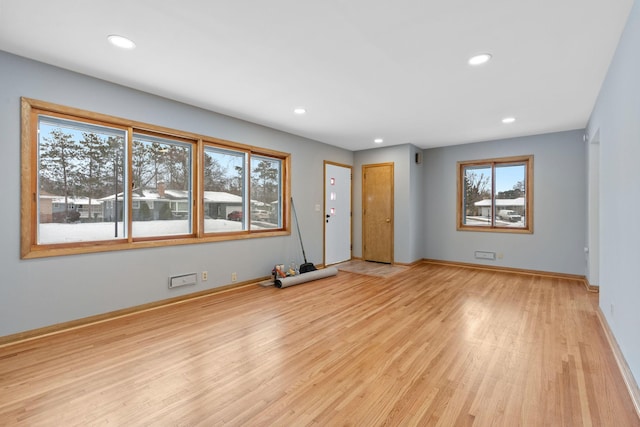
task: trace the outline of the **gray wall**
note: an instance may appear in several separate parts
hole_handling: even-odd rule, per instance
[[[421,150],[411,144],[406,144],[354,152],[353,186],[353,257],[362,258],[362,165],[385,163],[394,163],[394,262],[408,264],[423,258],[424,248],[422,236],[425,218],[420,208],[423,206],[424,194],[423,164],[419,165],[414,162],[415,153]]]
[[[591,181],[600,188],[592,193],[599,193],[599,224],[590,224],[590,228],[599,228],[600,253],[599,264],[600,306],[614,334],[624,356],[637,382],[640,382],[640,311],[638,307],[640,300],[640,275],[638,271],[640,255],[640,222],[634,216],[640,214],[640,192],[638,188],[640,180],[640,54],[640,4],[636,1],[631,12],[587,128],[590,141],[599,142],[599,170],[590,171]]]
[[[431,149],[424,151],[425,191],[425,235],[426,247],[425,258],[431,259],[491,265],[581,275],[585,275],[586,261],[584,252],[586,223],[586,156],[582,130],[565,132]],[[534,234],[524,234],[456,231],[456,205],[457,189],[456,162],[461,161],[503,157],[534,154]],[[476,250],[502,253],[504,258],[493,261],[476,260],[473,255]]]
[[[353,154],[348,151],[207,111],[22,58],[0,51],[0,123],[3,166],[0,170],[2,193],[0,260],[2,275],[0,282],[0,336],[6,335],[225,285],[230,284],[232,272],[237,272],[239,282],[269,275],[275,262],[302,261],[302,256],[296,235],[235,241],[26,260],[19,260],[20,236],[20,96],[28,97],[78,108],[291,153],[292,157],[292,193],[295,199],[308,260],[318,263],[322,262],[323,214],[315,211],[314,206],[323,204],[323,160],[353,165]],[[209,271],[209,280],[192,287],[168,290],[168,276],[204,270]]]

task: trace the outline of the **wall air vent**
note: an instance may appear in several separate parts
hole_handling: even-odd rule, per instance
[[[169,278],[169,288],[173,288],[190,285],[195,285],[197,281],[197,276],[195,272],[190,274],[181,275],[177,276],[173,276]]]
[[[497,259],[496,258],[496,253],[494,252],[480,251],[475,251],[474,255],[476,259],[493,260]]]

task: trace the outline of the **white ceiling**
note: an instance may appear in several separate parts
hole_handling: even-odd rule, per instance
[[[587,121],[634,0],[548,0],[526,1],[502,0],[211,0],[0,0],[0,49],[6,51],[351,150],[374,148],[373,138],[384,138],[383,146],[410,143],[423,148],[582,128]],[[133,51],[118,50],[106,42],[109,34],[127,35],[138,45]],[[494,60],[475,69],[467,65],[468,57],[481,52],[491,52]],[[309,113],[296,117],[291,110],[302,105]],[[516,116],[517,122],[507,125],[500,123],[504,116]]]

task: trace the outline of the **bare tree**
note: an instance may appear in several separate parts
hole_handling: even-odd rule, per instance
[[[491,198],[490,177],[481,172],[479,176],[475,171],[467,170],[464,177],[465,210],[468,215],[477,215],[478,210],[475,205],[475,203],[482,200]]]

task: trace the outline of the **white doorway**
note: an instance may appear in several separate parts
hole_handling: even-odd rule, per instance
[[[325,195],[324,202],[324,265],[330,265],[350,260],[351,256],[352,235],[351,224],[352,186],[351,182],[352,172],[351,166],[324,161],[324,191]]]

